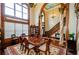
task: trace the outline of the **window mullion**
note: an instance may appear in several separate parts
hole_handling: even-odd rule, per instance
[[[23,5],[22,7],[22,20],[23,18]]]
[[[14,17],[16,17],[16,11],[15,13],[16,9],[15,7],[16,7],[14,2]]]

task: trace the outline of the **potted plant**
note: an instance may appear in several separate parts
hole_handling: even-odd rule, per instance
[[[72,33],[70,35],[69,33],[69,38],[70,40],[74,40],[74,35],[76,34]]]

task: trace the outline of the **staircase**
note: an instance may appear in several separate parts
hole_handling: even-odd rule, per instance
[[[48,31],[46,31],[46,36],[50,37],[52,35],[60,29],[60,22],[58,22],[55,26]]]

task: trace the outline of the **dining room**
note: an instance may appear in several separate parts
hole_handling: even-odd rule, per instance
[[[78,28],[79,22],[78,23],[79,19],[78,20],[79,16],[78,14],[79,10],[79,4],[75,3],[0,3],[0,55],[77,55],[78,53],[78,49],[79,51],[78,46],[79,48],[78,44],[79,42],[77,41],[78,39],[78,32],[79,32]]]

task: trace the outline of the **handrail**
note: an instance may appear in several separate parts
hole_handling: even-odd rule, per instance
[[[47,32],[47,36],[49,37],[53,34],[60,29],[60,22],[58,23],[52,28],[48,31]]]

